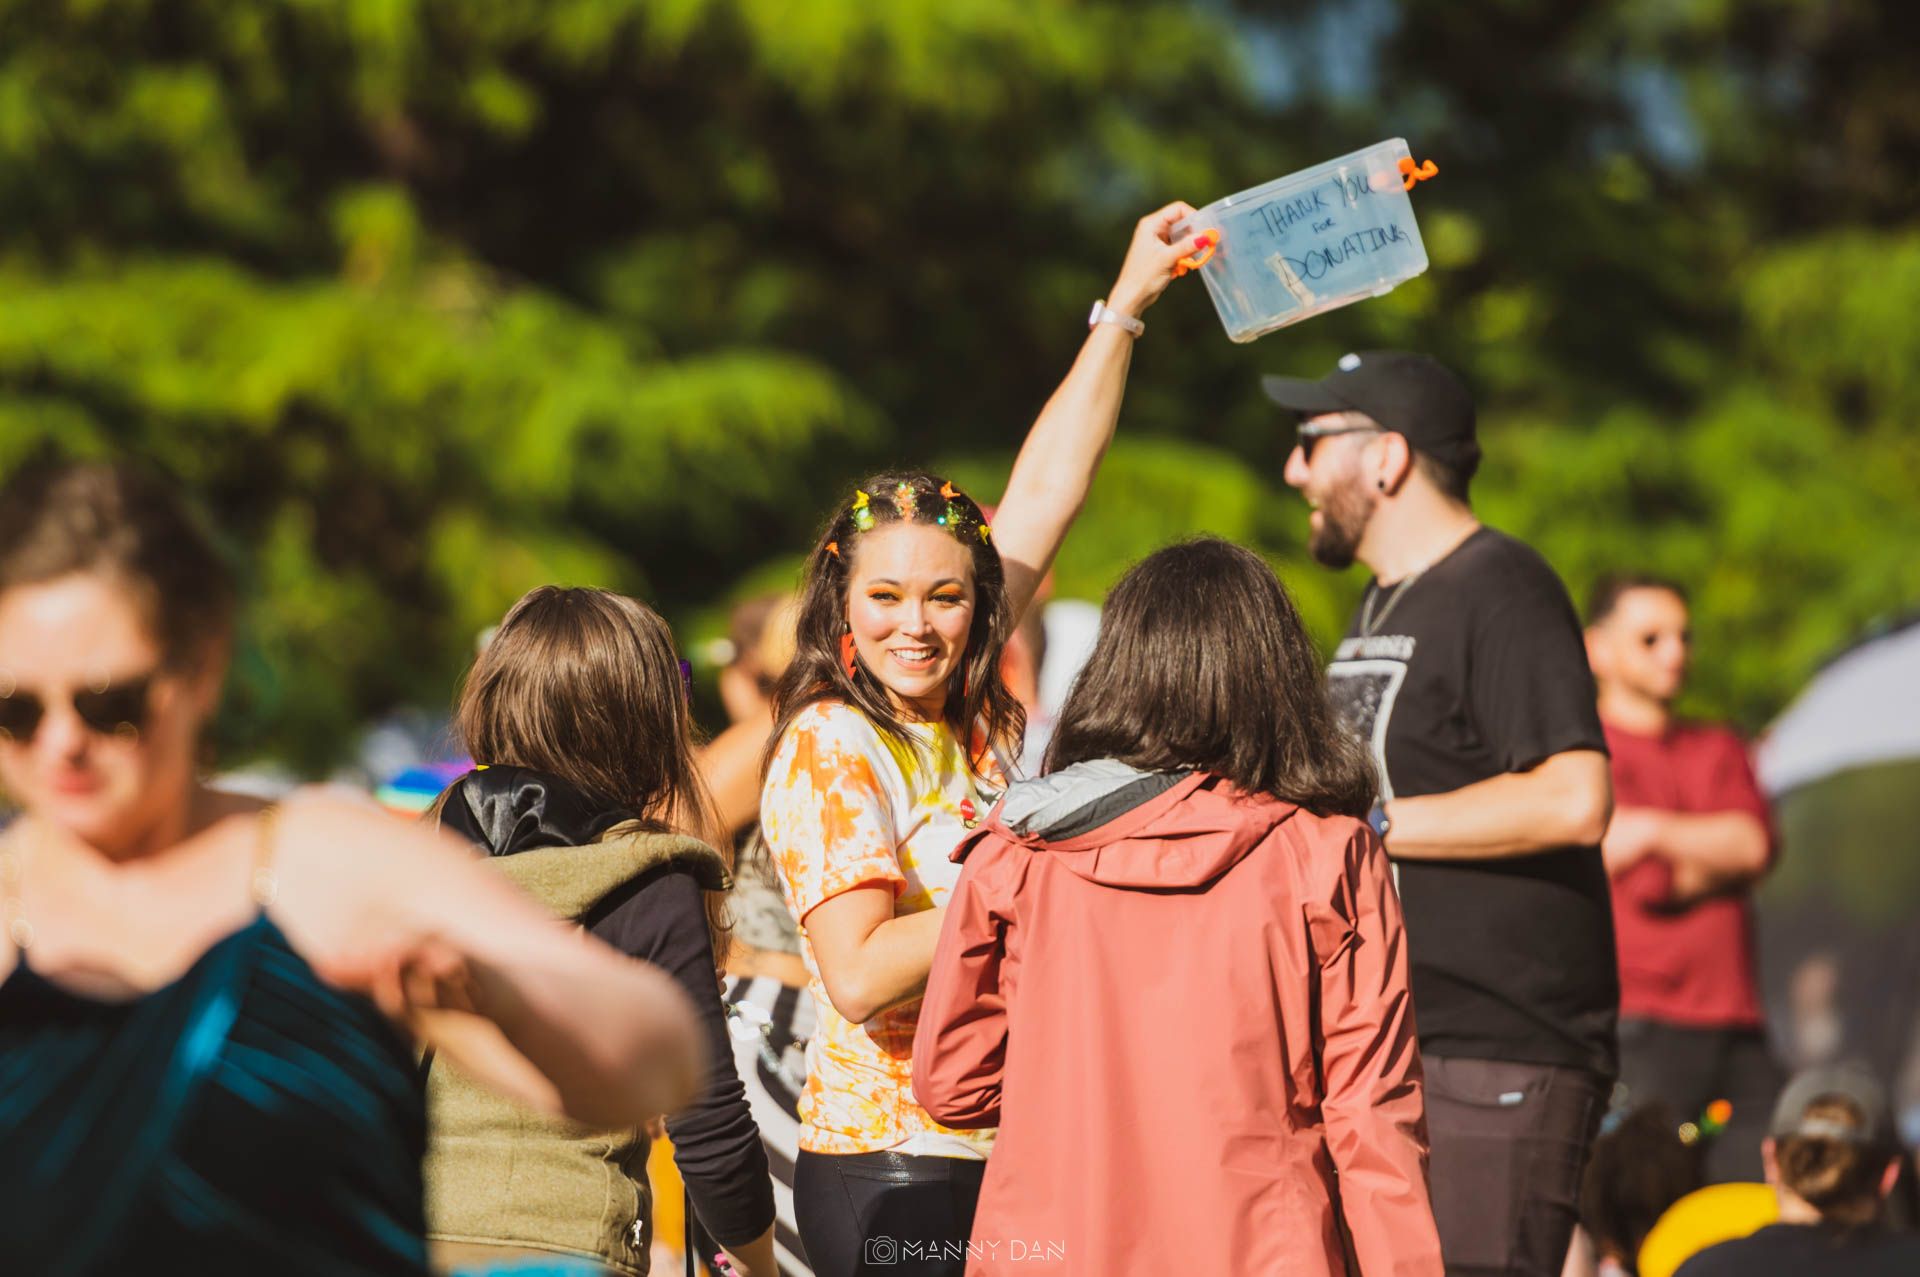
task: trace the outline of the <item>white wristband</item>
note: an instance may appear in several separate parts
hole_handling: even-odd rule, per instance
[[[1125,315],[1110,308],[1104,299],[1094,301],[1087,325],[1091,329],[1103,323],[1116,325],[1136,337],[1144,333],[1145,325],[1140,319]]]

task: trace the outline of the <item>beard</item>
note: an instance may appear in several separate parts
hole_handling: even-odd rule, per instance
[[[1345,570],[1356,560],[1357,549],[1372,512],[1372,504],[1359,483],[1350,480],[1331,487],[1319,509],[1321,516],[1320,526],[1311,532],[1308,546],[1309,554],[1319,563],[1334,570]]]

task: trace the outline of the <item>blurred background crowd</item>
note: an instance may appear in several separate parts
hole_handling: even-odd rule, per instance
[[[1578,598],[1604,570],[1654,571],[1689,586],[1698,656],[1683,711],[1730,720],[1755,737],[1783,851],[1760,896],[1763,982],[1776,1053],[1790,1066],[1859,1056],[1890,1084],[1906,1141],[1920,1134],[1920,467],[1920,8],[1871,0],[1310,0],[808,0],[364,0],[259,2],[0,0],[0,470],[47,453],[148,458],[211,510],[245,576],[238,661],[210,765],[265,785],[324,775],[372,788],[458,753],[443,729],[455,678],[510,601],[549,580],[601,585],[645,598],[675,622],[707,729],[730,722],[727,688],[760,660],[740,605],[787,586],[828,496],[884,462],[926,464],[988,499],[1111,269],[1116,229],[1169,198],[1200,203],[1393,135],[1441,165],[1415,201],[1432,269],[1389,295],[1242,347],[1227,342],[1197,289],[1175,290],[1139,350],[1119,439],[1055,572],[1057,624],[1082,643],[1090,608],[1128,563],[1173,537],[1208,530],[1264,552],[1329,650],[1363,584],[1308,563],[1305,510],[1279,479],[1292,434],[1256,391],[1260,372],[1318,373],[1349,348],[1429,350],[1472,379],[1483,411],[1478,513],[1545,552]]]

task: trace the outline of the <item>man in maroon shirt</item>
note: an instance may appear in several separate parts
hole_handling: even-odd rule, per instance
[[[1710,1181],[1760,1179],[1759,1147],[1781,1078],[1766,1044],[1756,977],[1751,889],[1772,863],[1773,839],[1767,804],[1756,783],[1742,740],[1725,726],[1678,720],[1670,709],[1687,676],[1691,640],[1687,601],[1679,585],[1647,576],[1615,576],[1601,580],[1590,601],[1586,641],[1610,756],[1616,808],[1602,847],[1611,887],[1620,968],[1620,1075],[1628,1106],[1663,1100],[1682,1121],[1696,1121],[1712,1101],[1725,1098],[1734,1108],[1727,1128],[1709,1145],[1706,1168]]]

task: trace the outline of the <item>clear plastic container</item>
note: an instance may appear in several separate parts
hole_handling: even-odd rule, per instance
[[[1218,248],[1199,270],[1230,339],[1244,343],[1277,329],[1365,298],[1378,296],[1427,269],[1428,258],[1415,221],[1400,162],[1412,159],[1406,140],[1395,138],[1211,203],[1174,230],[1183,235],[1216,228],[1220,233]]]

